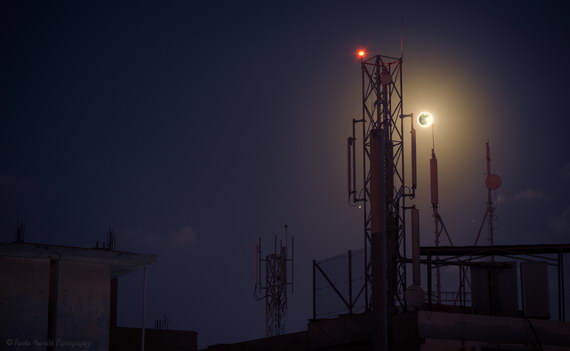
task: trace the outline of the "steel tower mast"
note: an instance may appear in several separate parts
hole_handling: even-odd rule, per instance
[[[372,306],[369,290],[374,290],[373,277],[374,265],[378,263],[381,268],[376,269],[386,271],[386,303],[389,314],[396,312],[397,308],[404,309],[406,305],[404,295],[406,288],[406,209],[405,198],[414,198],[416,185],[415,156],[415,131],[411,117],[412,151],[412,186],[406,186],[405,179],[404,150],[404,118],[412,116],[403,114],[402,58],[378,55],[365,59],[361,50],[362,92],[362,119],[353,119],[352,136],[348,138],[348,192],[350,204],[362,206],[364,215],[365,281],[363,286],[366,310],[370,310]],[[362,155],[357,157],[356,150],[357,133],[362,143]],[[357,165],[361,166],[362,182],[357,189]],[[374,243],[374,236],[384,240],[385,250]],[[375,255],[380,257],[381,262],[372,263]],[[374,195],[372,187],[377,189]],[[382,249],[385,252],[374,252]],[[375,167],[381,163],[380,169]]]

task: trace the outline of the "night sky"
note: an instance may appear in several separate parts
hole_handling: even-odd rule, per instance
[[[13,241],[18,217],[26,222],[26,241],[93,247],[111,227],[116,232],[118,250],[158,254],[158,263],[149,269],[148,327],[167,313],[171,329],[197,330],[200,346],[264,337],[264,303],[253,301],[253,247],[260,235],[268,245],[287,223],[296,241],[295,293],[289,300],[288,332],[302,330],[311,314],[311,261],[362,247],[362,212],[348,205],[346,191],[346,142],[353,118],[361,118],[360,64],[354,53],[361,46],[373,54],[399,56],[401,33],[404,37],[404,96],[406,113],[432,112],[435,117],[435,139],[440,171],[440,212],[457,244],[472,245],[484,211],[485,141],[490,140],[494,171],[502,177],[503,185],[494,195],[497,202],[496,243],[570,243],[570,119],[567,115],[570,98],[570,15],[563,1],[391,2],[320,1],[110,1],[3,1],[0,6],[1,65],[0,190],[0,241]],[[428,191],[428,160],[431,149],[431,131],[418,129],[419,193],[415,202],[422,212],[422,245],[433,244]],[[140,270],[120,279],[119,326],[139,326],[142,277]]]

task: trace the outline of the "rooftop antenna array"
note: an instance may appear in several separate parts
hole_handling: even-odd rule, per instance
[[[115,251],[116,249],[116,236],[113,230],[109,229],[107,233],[106,240],[102,242],[102,249],[110,250],[111,251]],[[99,248],[99,241],[97,241],[96,244],[96,248]]]
[[[168,330],[169,328],[169,317],[168,319],[166,315],[163,315],[163,318],[158,320],[155,320],[155,329],[164,330]]]
[[[285,334],[287,307],[287,286],[291,285],[291,294],[294,290],[294,236],[291,237],[291,258],[288,258],[288,245],[289,241],[288,232],[288,226],[285,224],[285,242],[277,239],[277,234],[274,238],[274,248],[273,253],[268,254],[263,258],[261,241],[260,237],[255,249],[256,260],[254,298],[256,300],[265,300],[266,312],[266,335],[267,337]],[[288,265],[291,265],[291,281],[288,280]],[[262,283],[262,275],[263,267],[265,267],[265,279]]]

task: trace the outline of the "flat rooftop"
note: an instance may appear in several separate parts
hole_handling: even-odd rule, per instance
[[[570,253],[570,244],[539,244],[537,245],[505,245],[483,246],[448,246],[430,247],[426,246],[420,248],[420,255],[425,256],[429,255],[434,256],[475,256],[479,255],[484,256],[519,255],[555,254],[562,253]]]
[[[86,263],[109,265],[111,272],[111,277],[115,278],[131,272],[148,265],[156,263],[157,256],[150,254],[140,254],[122,251],[113,251],[108,249],[98,248],[87,248],[36,243],[0,243],[0,257],[6,257],[47,260],[52,259],[59,259],[69,261],[76,261]]]

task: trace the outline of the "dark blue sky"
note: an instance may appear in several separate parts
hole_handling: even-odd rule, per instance
[[[497,191],[498,243],[568,242],[570,226],[570,120],[566,116],[570,94],[570,16],[563,2],[377,2],[321,1],[308,2],[178,1],[166,2],[112,1],[53,2],[5,1],[0,6],[1,65],[0,192],[0,240],[13,241],[17,217],[26,220],[28,241],[91,247],[110,227],[116,231],[120,250],[159,254],[158,263],[150,269],[149,326],[165,312],[171,318],[171,328],[197,330],[201,346],[260,337],[264,335],[264,305],[253,301],[253,246],[260,235],[267,242],[287,224],[297,240],[296,292],[290,300],[289,331],[302,330],[310,316],[310,261],[362,247],[361,212],[347,206],[345,145],[352,119],[360,116],[360,66],[353,52],[364,46],[373,54],[400,55],[400,33],[404,33],[405,112],[433,111],[436,119],[436,144],[440,162],[441,212],[458,244],[471,244],[484,211],[484,142],[491,140],[494,170],[503,177],[503,186]],[[422,209],[423,244],[432,243],[427,187],[427,160],[431,147],[429,133],[419,133],[420,189],[416,203]],[[119,324],[133,326],[139,322],[140,272],[122,278]]]

